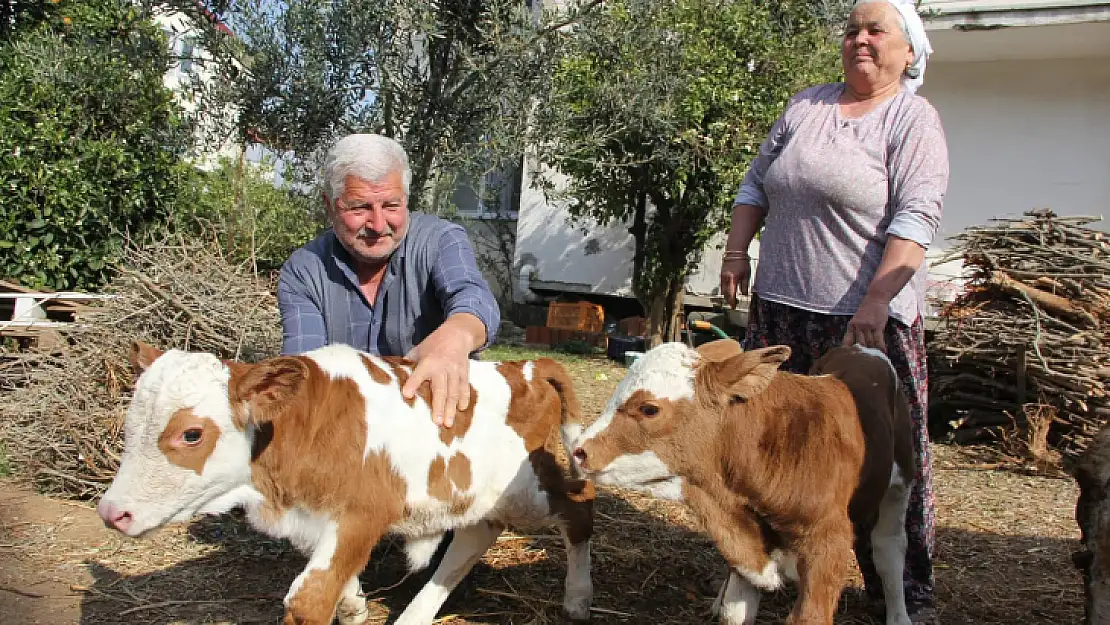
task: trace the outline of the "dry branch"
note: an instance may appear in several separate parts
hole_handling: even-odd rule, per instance
[[[254,274],[247,265],[231,265],[214,243],[161,239],[129,247],[117,276],[105,291],[117,296],[83,312],[79,323],[64,332],[65,344],[61,350],[2,353],[0,363],[0,437],[14,465],[22,469],[45,492],[80,498],[94,497],[111,481],[119,462],[123,416],[133,379],[127,357],[130,342],[139,338],[162,348],[182,348],[215,353],[222,357],[250,361],[275,354],[280,346],[280,323],[270,281]]]
[[[1070,457],[1082,449],[1110,414],[1106,371],[1110,365],[1110,334],[1106,323],[1110,316],[1110,249],[1105,234],[1083,226],[1097,219],[1086,217],[1061,217],[1042,209],[1017,219],[994,220],[988,225],[969,228],[954,239],[959,242],[943,262],[962,257],[968,284],[959,298],[945,308],[937,334],[929,345],[932,412],[956,426],[956,439],[962,442],[1013,441],[1012,430],[1022,432],[1025,458],[1040,463],[1060,452]]]
[[[1094,316],[1076,305],[1066,298],[1049,293],[1025,284],[1011,278],[1001,271],[992,271],[990,285],[1011,293],[1029,297],[1035,305],[1042,307],[1048,312],[1081,320],[1091,326],[1098,326],[1098,321]],[[1051,278],[1039,277],[1036,282],[1051,284],[1055,282]]]

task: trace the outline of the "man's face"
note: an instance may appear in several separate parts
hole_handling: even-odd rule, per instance
[[[388,259],[400,244],[408,228],[409,216],[401,171],[393,171],[380,182],[370,182],[349,174],[345,179],[344,192],[330,204],[329,209],[335,233],[343,246],[351,255],[357,264],[377,265]]]

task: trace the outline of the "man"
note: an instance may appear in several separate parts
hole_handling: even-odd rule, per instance
[[[283,326],[283,354],[301,353],[327,344],[342,343],[379,355],[402,355],[418,363],[402,391],[410,399],[425,380],[431,384],[434,421],[451,428],[456,410],[466,410],[469,404],[468,360],[471,354],[493,343],[500,320],[498,305],[478,268],[464,228],[436,217],[407,211],[411,173],[406,152],[396,141],[379,135],[355,134],[339,140],[326,156],[323,169],[323,198],[332,228],[292,254],[281,270],[278,286],[278,300]]]

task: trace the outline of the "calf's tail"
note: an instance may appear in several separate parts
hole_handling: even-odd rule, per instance
[[[565,452],[569,455],[573,452],[573,446],[583,429],[581,407],[576,394],[572,380],[564,367],[557,361],[550,359],[541,359],[536,361],[536,374],[550,384],[559,396],[561,405],[560,436]],[[570,469],[576,474],[573,461]]]

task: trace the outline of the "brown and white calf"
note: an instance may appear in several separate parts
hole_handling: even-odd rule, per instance
[[[1076,503],[1075,516],[1081,532],[1080,548],[1072,555],[1073,562],[1080,571],[1084,582],[1085,612],[1084,625],[1097,625],[1110,623],[1110,424],[1100,429],[1074,464],[1068,467],[1079,486],[1079,495]]]
[[[563,532],[568,554],[564,608],[573,619],[588,619],[592,595],[590,556],[593,490],[588,481],[567,479],[552,452],[562,429],[576,423],[580,410],[569,378],[560,364],[546,359],[524,362],[471,362],[471,406],[457,415],[453,428],[440,428],[431,419],[426,384],[419,397],[406,401],[399,390],[413,369],[406,361],[367,355],[345,346],[328,346],[297,357],[279,357],[256,364],[228,363],[210,355],[136,345],[131,358],[140,374],[125,422],[125,445],[119,472],[97,508],[106,523],[133,537],[167,523],[187,521],[198,513],[218,513],[243,506],[252,525],[268,535],[288,539],[310,559],[285,596],[286,624],[330,624],[336,614],[343,625],[361,624],[369,616],[358,578],[374,546],[386,532],[404,536],[410,566],[421,569],[428,564],[446,530],[456,534],[433,576],[395,622],[404,625],[431,623],[446,597],[507,526],[554,524]]]
[[[575,461],[595,483],[636,489],[688,504],[731,566],[713,609],[726,625],[754,624],[760,591],[779,588],[784,576],[799,582],[799,596],[788,623],[830,624],[846,577],[856,532],[869,532],[886,600],[887,624],[908,625],[902,581],[906,543],[904,522],[913,463],[908,407],[891,364],[881,352],[859,348],[835,348],[815,365],[812,377],[778,371],[791,350],[783,345],[743,352],[736,341],[721,340],[693,349],[679,343],[667,343],[650,350],[631,366],[599,419],[575,438]]]

